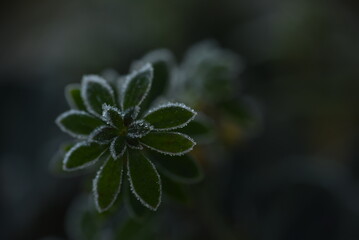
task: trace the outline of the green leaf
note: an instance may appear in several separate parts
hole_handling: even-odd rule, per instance
[[[214,130],[214,125],[211,120],[203,115],[198,115],[194,120],[190,122],[183,128],[178,130],[180,132],[190,136],[196,140],[197,141],[202,143],[206,143],[212,141],[214,137],[214,133],[213,128]]]
[[[196,143],[188,136],[180,133],[172,132],[151,132],[140,139],[140,143],[145,146],[151,149],[159,152],[165,154],[171,155],[173,156],[178,155],[182,155],[192,150]]]
[[[201,169],[198,163],[191,156],[187,154],[182,156],[177,156],[169,157],[159,153],[154,152],[150,152],[150,159],[155,162],[158,167],[159,171],[168,177],[178,182],[185,183],[194,183],[199,181],[203,178],[203,174]]]
[[[83,142],[78,143],[67,152],[65,156],[64,161],[63,169],[66,171],[72,171],[84,168],[94,164],[98,159],[100,156],[104,151],[106,147],[106,145],[102,145],[92,142],[90,143],[85,141]]]
[[[161,201],[161,181],[158,173],[153,163],[148,160],[140,151],[128,151],[127,167],[128,171],[128,176],[132,193],[136,196],[136,197],[143,205],[151,210],[156,211]]]
[[[103,125],[94,130],[90,135],[89,138],[90,141],[93,141],[100,144],[106,144],[108,143],[118,135],[118,130],[112,127],[105,125]]]
[[[185,192],[183,188],[183,186],[178,183],[173,181],[173,180],[162,174],[160,174],[162,185],[163,192],[169,197],[181,203],[188,203],[188,197]]]
[[[103,116],[105,120],[106,120],[108,124],[119,129],[120,131],[124,129],[125,128],[124,124],[124,120],[122,115],[119,109],[115,107],[104,104],[103,107]]]
[[[138,120],[130,124],[130,125],[127,133],[129,137],[134,138],[140,138],[148,134],[154,128],[150,124],[143,120]]]
[[[93,130],[100,126],[104,124],[104,122],[97,118],[83,111],[74,110],[70,110],[61,114],[61,115],[57,117],[56,122],[56,123],[60,128],[63,131],[74,137],[83,139],[87,137]]]
[[[80,84],[70,84],[66,86],[65,91],[65,96],[70,107],[74,109],[86,111],[86,107],[81,96]]]
[[[124,124],[125,126],[129,126],[137,117],[140,111],[140,108],[137,106],[133,107],[132,107],[128,109],[124,112]]]
[[[131,68],[131,69],[135,69],[140,67],[147,63],[151,63],[153,67],[153,79],[151,89],[148,95],[145,100],[142,104],[143,105],[143,109],[147,109],[152,102],[161,95],[165,94],[169,86],[171,80],[172,74],[172,70],[174,66],[174,58],[171,52],[165,49],[161,49],[150,52],[146,55],[139,61],[135,62]]]
[[[133,218],[137,220],[143,220],[143,219],[149,212],[149,210],[138,200],[130,190],[131,189],[127,186],[125,190],[125,194],[124,199],[129,215]]]
[[[183,104],[175,103],[168,103],[170,104],[163,105],[157,108],[152,110],[145,115],[144,119],[148,122],[153,125],[156,130],[170,130],[183,127],[196,117],[196,112]]]
[[[108,159],[100,169],[98,172],[96,177],[93,182],[93,191],[94,193],[96,206],[99,212],[103,212],[109,209],[113,204],[116,200],[117,197],[120,192],[123,172],[123,166],[124,158],[117,160],[117,161],[110,156]]]
[[[111,105],[114,106],[115,104],[114,92],[110,85],[105,80],[98,76],[94,75],[88,75],[83,77],[82,84],[81,94],[87,108],[89,112],[99,117],[103,116],[102,115],[102,108],[103,104]]]
[[[132,149],[142,150],[143,148],[138,139],[137,138],[133,138],[127,137],[126,140],[127,146],[128,146]]]
[[[122,104],[122,108],[123,110],[140,105],[145,98],[149,91],[150,90],[153,76],[153,69],[151,65],[150,64],[146,64],[143,68],[138,71],[135,72],[128,76],[127,81],[125,85],[124,94]]]
[[[123,156],[125,152],[127,147],[126,146],[125,137],[123,136],[117,136],[112,142],[110,146],[110,150],[112,157],[112,158],[117,159]]]

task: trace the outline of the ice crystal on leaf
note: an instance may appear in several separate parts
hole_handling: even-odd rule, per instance
[[[151,151],[167,155],[168,161],[174,156],[181,156],[191,151],[196,143],[190,137],[182,133],[171,131],[183,128],[194,119],[197,113],[192,109],[180,103],[169,103],[148,111],[145,115],[141,117],[141,107],[151,89],[156,69],[150,63],[144,64],[141,69],[134,71],[125,77],[125,84],[111,84],[99,76],[93,75],[84,76],[81,86],[73,84],[66,88],[66,97],[72,109],[60,115],[55,121],[61,130],[80,140],[64,154],[63,166],[64,171],[73,171],[85,168],[98,162],[102,159],[106,159],[98,171],[93,183],[93,189],[94,197],[98,211],[101,212],[109,210],[119,195],[124,176],[128,175],[128,181],[131,191],[136,199],[146,208],[155,211],[161,203],[162,187],[160,175],[157,171],[156,166],[165,164],[156,161],[156,157],[151,157]],[[185,158],[183,170],[172,169],[173,175],[166,173],[171,172],[171,167],[181,165],[171,164],[166,165],[165,174],[176,177],[177,179],[188,178],[188,176],[177,176],[185,173],[186,164],[193,169],[192,158]],[[198,178],[192,174],[189,180]],[[113,86],[121,86],[120,89],[114,89]],[[201,172],[189,169],[194,173]],[[168,65],[161,65],[162,69]]]

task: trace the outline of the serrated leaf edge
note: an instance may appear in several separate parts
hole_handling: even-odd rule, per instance
[[[156,211],[160,205],[161,204],[162,194],[162,185],[160,176],[155,166],[147,157],[143,155],[144,158],[149,162],[156,174],[158,178],[158,182],[157,183],[159,186],[159,199],[158,204],[154,207],[153,207],[144,201],[139,195],[136,191],[133,185],[129,164],[130,160],[129,157],[129,153],[127,153],[127,174],[130,185],[130,189],[131,191],[137,199],[138,200],[146,207],[153,211]]]
[[[91,82],[97,83],[101,85],[108,90],[114,102],[116,103],[114,95],[115,97],[114,91],[107,81],[101,77],[97,75],[86,75],[84,76],[83,77],[81,87],[81,96],[88,111],[92,114],[96,116],[101,118],[102,116],[93,109],[88,99],[87,94],[88,83]]]
[[[190,137],[188,135],[177,132],[165,132],[167,133],[175,134],[180,135],[186,138],[192,142],[192,146],[188,149],[184,151],[176,153],[167,152],[160,150],[157,149],[153,147],[149,146],[141,141],[141,139],[139,139],[140,144],[150,149],[163,154],[171,156],[181,156],[193,150],[193,149],[196,144],[196,142]],[[164,132],[160,132],[163,133],[165,133]],[[157,132],[152,132],[155,133]]]
[[[160,172],[169,178],[171,178],[173,181],[185,184],[194,184],[200,182],[203,178],[204,176],[202,168],[198,163],[197,161],[193,160],[194,161],[196,166],[199,171],[199,176],[195,178],[187,178],[179,176],[173,173],[166,168],[162,166],[159,162],[156,162],[156,165]],[[171,161],[171,159],[168,160]]]
[[[197,116],[197,112],[191,108],[182,103],[165,103],[167,104],[163,104],[149,110],[143,117],[144,120],[148,115],[149,115],[155,112],[164,108],[176,107],[180,107],[185,109],[189,111],[194,115],[184,123],[181,124],[177,126],[168,128],[154,128],[154,131],[167,131],[172,130],[179,129],[184,127],[190,122]]]
[[[172,70],[175,64],[175,59],[172,53],[169,49],[163,48],[159,49],[156,49],[145,54],[141,59],[137,60],[131,64],[130,70],[134,70],[139,69],[145,64],[149,62],[149,63],[164,62],[169,66],[170,70]]]
[[[119,186],[117,190],[114,195],[113,199],[112,200],[108,206],[104,208],[101,208],[98,201],[99,199],[99,195],[97,189],[97,182],[98,182],[102,171],[105,166],[109,160],[110,160],[111,156],[109,156],[105,163],[101,166],[101,168],[97,171],[96,176],[93,180],[93,192],[95,203],[96,209],[101,213],[111,208],[115,202],[121,190],[122,183],[123,179],[123,174],[124,168],[122,165],[120,181]]]
[[[75,102],[74,101],[71,95],[70,96],[70,92],[72,89],[76,89],[76,88],[80,89],[80,94],[81,92],[81,85],[77,83],[72,83],[65,86],[65,98],[67,102],[72,109],[77,110],[79,109]]]

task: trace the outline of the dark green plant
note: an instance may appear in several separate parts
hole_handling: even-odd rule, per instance
[[[189,136],[178,131],[194,119],[197,113],[192,109],[180,103],[166,103],[158,106],[146,112],[140,108],[147,95],[154,95],[150,92],[152,83],[156,78],[156,65],[146,64],[137,71],[134,71],[125,77],[125,82],[121,79],[109,82],[99,76],[93,75],[84,76],[81,85],[71,85],[66,88],[66,97],[72,109],[62,114],[55,120],[60,129],[75,138],[77,141],[64,149],[63,170],[70,172],[83,169],[105,159],[93,182],[93,192],[97,209],[101,212],[108,210],[115,202],[122,188],[123,175],[127,175],[129,186],[134,197],[144,206],[153,211],[157,210],[161,202],[162,188],[161,178],[157,168],[162,171],[164,175],[169,176],[174,180],[192,182],[199,180],[201,173],[195,161],[187,154],[195,146],[195,142]]]

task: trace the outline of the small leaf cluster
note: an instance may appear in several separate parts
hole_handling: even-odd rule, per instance
[[[66,97],[72,109],[61,114],[56,120],[57,126],[63,131],[76,139],[76,143],[66,149],[63,161],[63,170],[70,172],[90,167],[105,158],[93,181],[93,192],[97,209],[101,212],[108,210],[116,201],[123,186],[129,186],[131,199],[135,198],[143,206],[151,210],[157,210],[161,202],[163,184],[161,179],[169,178],[181,182],[193,182],[200,179],[200,171],[194,160],[187,154],[195,145],[195,141],[187,135],[178,131],[194,119],[197,113],[189,107],[180,103],[165,103],[146,111],[142,109],[147,96],[151,94],[151,87],[156,78],[156,71],[150,62],[117,81],[110,82],[97,75],[90,75],[84,76],[80,85],[73,84],[66,87]],[[127,178],[127,184],[122,183]],[[172,181],[166,181],[167,184]]]

